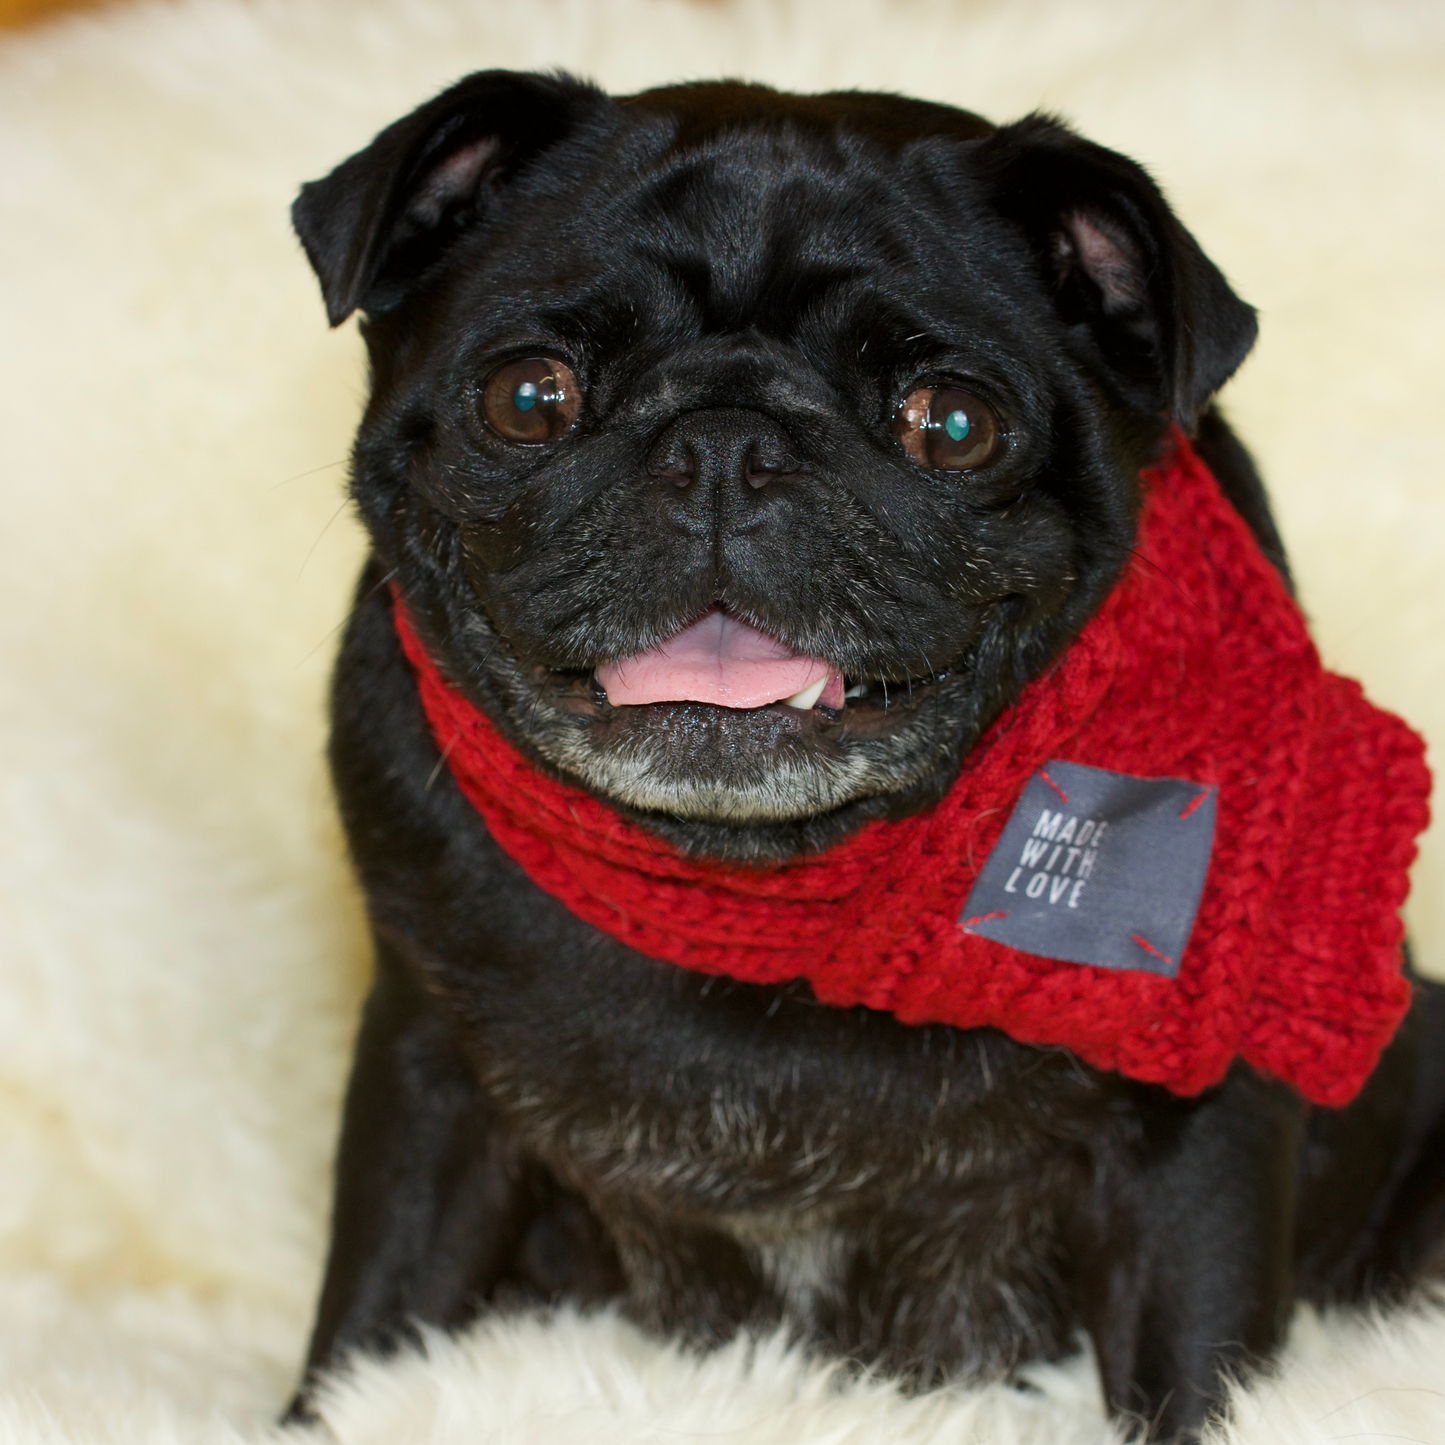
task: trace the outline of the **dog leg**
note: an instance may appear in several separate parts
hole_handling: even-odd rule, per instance
[[[1301,1296],[1320,1306],[1404,1297],[1416,1283],[1445,1278],[1445,986],[1410,972],[1414,991],[1412,1008],[1360,1094],[1343,1110],[1317,1109],[1311,1114],[1298,1235],[1297,1279]]]
[[[469,1319],[510,1264],[540,1203],[536,1166],[527,1164],[490,1117],[485,1098],[458,1047],[444,1013],[430,1001],[389,942],[379,939],[376,980],[366,1006],[345,1106],[337,1165],[332,1244],[302,1389],[290,1418],[305,1418],[307,1394],[318,1372],[352,1347],[392,1348],[416,1322],[452,1326]]]
[[[1238,1065],[1223,1085],[1198,1101],[1158,1095],[1141,1106],[1142,1135],[1135,1155],[1094,1191],[1090,1239],[1084,1244],[1081,1300],[1111,1410],[1140,1419],[1153,1437],[1193,1439],[1223,1396],[1223,1373],[1266,1357],[1282,1336],[1290,1305],[1297,1162],[1302,1136],[1302,1107],[1293,1092]]]

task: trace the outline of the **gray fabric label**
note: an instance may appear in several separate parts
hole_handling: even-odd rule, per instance
[[[1217,788],[1178,779],[1146,779],[1054,759],[1033,775],[970,893],[959,921],[964,929],[1040,957],[1175,976],[1198,911],[1214,841]]]

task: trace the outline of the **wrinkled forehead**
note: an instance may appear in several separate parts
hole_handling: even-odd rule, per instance
[[[851,311],[866,303],[909,323],[947,328],[986,318],[996,329],[1018,310],[1018,266],[1026,251],[984,201],[967,142],[953,136],[895,137],[890,145],[843,125],[801,127],[788,118],[734,119],[698,136],[669,114],[623,114],[623,123],[570,174],[578,178],[572,197],[537,212],[533,223],[545,229],[546,246],[524,247],[500,266],[523,283],[521,294],[556,318],[626,306],[643,316],[671,310],[703,332],[755,329],[777,335],[793,332],[804,317]],[[551,280],[534,264],[542,254],[552,258]],[[496,275],[502,293],[512,278]]]
[[[639,187],[634,202],[638,219],[653,228],[659,238],[679,246],[692,245],[722,259],[762,254],[782,258],[808,252],[847,265],[909,264],[932,245],[949,244],[962,257],[971,249],[967,231],[988,218],[973,165],[974,145],[949,137],[927,136],[885,147],[870,135],[839,126],[825,133],[774,122],[764,125],[726,127],[698,142],[658,146],[651,135],[643,141],[651,153],[632,160]]]
[[[844,133],[827,139],[789,129],[735,127],[701,144],[662,147],[634,167],[638,185],[629,205],[637,225],[633,253],[644,257],[664,251],[713,259],[723,267],[785,261],[804,255],[842,266],[876,264],[889,258],[903,259],[902,239],[912,212],[899,157],[880,155],[868,142]]]

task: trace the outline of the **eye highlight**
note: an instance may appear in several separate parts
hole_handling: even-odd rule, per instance
[[[899,409],[894,422],[894,435],[911,459],[921,466],[950,471],[972,470],[985,464],[997,452],[1002,430],[994,411],[976,395],[956,387],[917,388],[908,394]]]
[[[506,363],[490,375],[483,388],[482,413],[489,428],[508,441],[524,445],[539,445],[556,440],[572,427],[580,411],[581,391],[575,375],[565,364],[552,358],[529,358]]]

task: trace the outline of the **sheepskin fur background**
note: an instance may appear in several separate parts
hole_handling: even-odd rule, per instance
[[[678,78],[741,74],[794,88],[883,87],[961,103],[1001,120],[1044,106],[1146,163],[1241,294],[1261,308],[1262,340],[1225,400],[1263,465],[1325,658],[1439,741],[1445,734],[1445,13],[1439,3],[1162,0],[176,0],[85,15],[0,45],[0,857],[0,1443],[260,1441],[293,1385],[319,1279],[339,1096],[367,968],[367,948],[323,773],[323,688],[362,542],[343,504],[344,460],[365,385],[355,326],[328,334],[315,284],[287,227],[291,195],[443,84],[474,68],[566,66],[621,91]],[[326,1399],[326,1424],[339,1442],[871,1442],[1101,1442],[1112,1438],[1085,1360],[1035,1373],[1031,1387],[943,1391],[914,1401],[763,1339],[699,1360],[608,1317],[497,1320],[398,1361],[360,1361]],[[1445,1311],[1423,1307],[1385,1319],[1300,1315],[1282,1367],[1239,1395],[1227,1439],[1255,1445],[1371,1438],[1445,1440]],[[1408,913],[1425,968],[1445,974],[1445,847],[1426,840]]]

